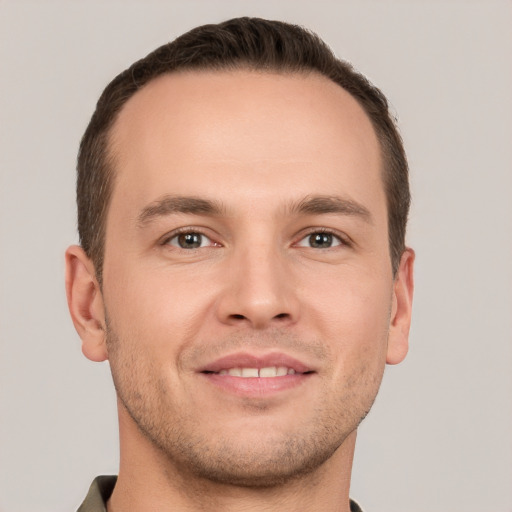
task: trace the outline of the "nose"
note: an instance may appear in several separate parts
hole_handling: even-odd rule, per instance
[[[299,314],[299,303],[290,264],[285,255],[280,254],[275,248],[261,245],[243,251],[233,256],[227,264],[225,285],[217,303],[217,314],[220,321],[226,324],[238,326],[248,326],[254,329],[262,329],[293,324],[297,321]]]

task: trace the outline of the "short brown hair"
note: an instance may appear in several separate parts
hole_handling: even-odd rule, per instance
[[[98,101],[95,111],[82,139],[78,156],[77,179],[78,231],[82,247],[95,266],[96,276],[101,284],[102,277],[106,219],[115,178],[113,157],[109,150],[109,134],[118,114],[126,102],[148,82],[163,74],[184,70],[221,70],[252,69],[273,72],[317,72],[333,81],[352,95],[363,108],[371,121],[381,145],[383,161],[383,180],[387,199],[389,243],[393,273],[396,273],[405,245],[405,233],[410,200],[407,162],[402,141],[389,110],[385,96],[348,63],[337,58],[326,44],[315,34],[302,27],[282,22],[243,17],[195,28],[171,42],[160,47],[122,72],[106,87]]]

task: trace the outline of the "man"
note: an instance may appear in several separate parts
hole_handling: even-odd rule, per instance
[[[121,455],[119,476],[96,479],[80,511],[214,510],[353,511],[360,508],[349,500],[350,475],[357,428],[375,399],[386,363],[399,363],[407,353],[413,285],[413,251],[404,245],[409,196],[406,157],[383,95],[345,62],[337,60],[319,38],[299,27],[264,20],[243,18],[195,29],[160,48],[119,75],[103,92],[81,144],[78,162],[78,220],[81,245],[68,248],[66,283],[69,307],[86,356],[93,361],[109,360],[118,398]]]

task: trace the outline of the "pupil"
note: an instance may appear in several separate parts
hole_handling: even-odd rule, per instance
[[[193,248],[197,248],[201,246],[201,235],[197,233],[187,233],[179,235],[178,240],[180,247],[187,249]]]
[[[331,247],[332,243],[332,235],[328,233],[315,233],[310,236],[310,245],[315,248],[327,248]]]

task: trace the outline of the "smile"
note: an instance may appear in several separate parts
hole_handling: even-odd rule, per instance
[[[248,378],[265,378],[282,377],[288,375],[293,375],[297,373],[295,369],[282,366],[269,366],[271,367],[253,368],[243,367],[245,368],[236,367],[227,369],[223,369],[218,372],[210,372],[220,375],[227,375],[235,377]]]
[[[236,353],[225,356],[209,363],[197,370],[208,383],[228,393],[248,398],[252,397],[258,399],[271,396],[303,385],[315,374],[316,370],[293,357],[282,353],[253,354],[243,353]]]
[[[282,353],[270,353],[257,355],[246,353],[238,353],[227,355],[221,358],[206,364],[196,370],[200,373],[247,378],[270,378],[281,377],[299,374],[313,373],[314,369],[293,357]]]

